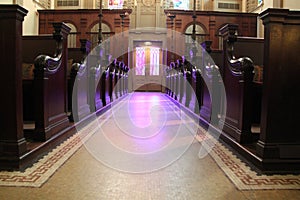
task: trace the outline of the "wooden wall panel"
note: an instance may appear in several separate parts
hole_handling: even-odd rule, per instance
[[[219,39],[217,35],[219,34],[219,29],[223,27],[226,23],[238,24],[239,28],[238,33],[239,36],[243,36],[256,37],[257,33],[257,19],[258,15],[254,13],[240,13],[226,12],[204,11],[196,11],[196,24],[200,25],[208,36],[206,40],[212,40],[212,49],[218,49],[219,45]],[[184,33],[187,27],[191,25],[193,22],[192,14],[193,16],[193,11],[173,10],[165,10],[166,15],[168,13],[176,15],[175,20],[177,21],[175,30],[179,32]],[[170,19],[167,19],[167,24],[170,24]]]

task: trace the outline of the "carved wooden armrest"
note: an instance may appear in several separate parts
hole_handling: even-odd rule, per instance
[[[63,23],[53,23],[54,29],[53,38],[55,39],[56,43],[56,51],[53,57],[46,55],[40,55],[35,59],[34,63],[35,69],[34,68],[35,77],[43,77],[45,73],[49,74],[53,74],[57,72],[61,65],[62,61],[63,37],[62,29]]]
[[[229,65],[229,68],[233,75],[238,76],[244,76],[247,74],[253,76],[254,70],[254,66],[253,62],[249,57],[245,57],[237,58],[234,56],[234,43],[236,42],[237,38],[236,34],[237,28],[237,26],[235,25],[229,25],[228,32],[228,38],[226,42],[227,47],[226,49],[227,61]]]

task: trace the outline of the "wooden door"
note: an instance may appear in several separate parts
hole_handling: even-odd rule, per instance
[[[162,61],[162,52],[160,48],[156,47],[147,46],[145,47],[137,47],[135,48],[134,57],[133,59],[135,68],[134,69],[133,85],[133,89],[137,91],[162,91],[162,69],[161,65]]]

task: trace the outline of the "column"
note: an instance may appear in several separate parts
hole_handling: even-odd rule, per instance
[[[299,55],[300,49],[300,12],[283,9],[268,9],[259,15],[264,24],[264,36],[265,40],[264,55],[264,62],[262,98],[261,133],[257,148],[258,155],[264,159],[266,164],[269,162],[279,162],[280,164],[272,165],[273,169],[284,166],[286,169],[290,168],[300,170],[300,137],[298,124],[300,109],[299,105],[300,99],[299,81],[300,67],[300,59]]]
[[[0,90],[3,94],[1,98],[0,127],[0,168],[19,168],[19,164],[20,156],[24,154],[27,148],[23,132],[23,108],[22,85],[22,69],[21,65],[22,59],[22,23],[28,11],[17,5],[4,5],[0,7],[0,42],[1,46],[0,51],[0,57],[2,69],[1,68]]]

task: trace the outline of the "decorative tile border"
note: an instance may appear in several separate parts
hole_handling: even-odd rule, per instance
[[[80,148],[85,140],[89,138],[89,137],[95,130],[95,126],[92,124],[84,128],[86,129],[81,130],[79,134],[75,134],[59,145],[54,149],[30,167],[23,172],[17,171],[0,171],[0,186],[14,186],[37,187],[41,187],[57,170],[60,167]],[[81,134],[81,136],[78,135]]]
[[[226,175],[234,184],[239,190],[251,190],[274,189],[300,189],[300,175],[259,175],[243,162],[226,147],[218,141],[214,141],[215,145],[210,153],[211,156]],[[208,139],[215,140],[210,136],[208,136],[207,132],[202,128],[200,126],[198,134],[196,138],[200,143]]]

